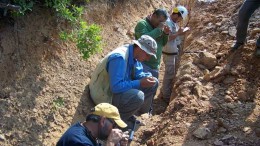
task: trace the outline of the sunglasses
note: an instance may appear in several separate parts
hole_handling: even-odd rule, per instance
[[[113,126],[114,129],[115,127],[116,129],[117,125],[114,121],[113,119],[107,118],[109,120],[107,121],[111,121],[110,122]]]

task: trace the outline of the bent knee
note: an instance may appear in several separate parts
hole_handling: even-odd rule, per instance
[[[139,102],[143,103],[144,102],[144,98],[145,96],[143,91],[139,90],[138,91],[136,94],[136,98]]]

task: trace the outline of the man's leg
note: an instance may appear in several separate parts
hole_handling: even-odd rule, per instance
[[[135,89],[131,89],[123,93],[113,94],[113,97],[112,104],[118,108],[120,115],[123,121],[127,122],[128,119],[132,116],[139,110],[142,105],[144,101],[144,93],[140,90]]]
[[[171,56],[166,56],[166,54],[164,58],[165,68],[165,73],[163,78],[162,89],[163,99],[168,102],[170,101],[170,99],[171,95],[173,86],[173,80],[175,73],[175,64],[178,56],[177,55]]]
[[[259,57],[260,57],[260,35],[258,39],[257,38],[256,47],[256,56]]]
[[[163,79],[162,88],[163,98],[166,99],[170,99],[171,94],[173,85],[174,69],[175,68],[174,65],[168,64],[166,64],[165,67],[165,73]]]
[[[158,82],[159,73],[159,70],[157,69],[152,69],[148,66],[143,63],[142,62],[143,67],[143,71],[145,72],[149,72],[153,75],[152,76],[156,78]],[[159,81],[158,84],[157,84],[155,89],[152,90],[154,91],[149,92],[151,91],[145,91],[150,93],[149,94],[153,95],[151,97],[153,98],[149,98],[151,101],[148,100],[147,102],[151,102],[150,104],[150,108],[148,112],[151,114],[153,109],[152,105],[153,103],[153,99],[156,94],[157,89],[159,84]],[[141,91],[145,90],[149,90],[149,88],[148,89],[144,89]],[[144,96],[147,97],[147,95]],[[151,96],[149,95],[148,95],[149,97]],[[143,113],[145,113],[144,111]]]
[[[232,48],[232,50],[236,50],[242,46],[245,42],[247,34],[247,30],[250,17],[251,17],[254,12],[259,6],[259,2],[257,1],[252,1],[246,0],[242,6],[241,7],[239,11],[238,18],[237,30],[236,37],[236,43]]]
[[[159,82],[156,78],[156,84],[152,87],[148,88],[144,88],[140,89],[144,92],[144,102],[142,106],[139,111],[140,114],[147,113],[151,111],[152,109],[152,104],[154,96],[158,87]]]
[[[260,34],[259,37],[256,42],[256,47],[259,48],[260,48]]]

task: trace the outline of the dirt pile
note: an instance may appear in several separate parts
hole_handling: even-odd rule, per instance
[[[260,69],[259,58],[254,57],[255,41],[258,35],[254,31],[259,28],[260,22],[260,9],[255,13],[250,20],[251,22],[249,27],[248,42],[244,48],[233,53],[230,51],[230,47],[233,43],[237,16],[237,12],[243,1],[230,1],[218,1],[210,3],[196,3],[192,11],[190,23],[189,24],[192,28],[192,32],[187,36],[174,87],[173,100],[168,107],[165,113],[152,117],[150,121],[154,124],[148,124],[148,129],[142,129],[140,134],[143,139],[136,140],[146,145],[182,145],[189,146],[213,145],[217,146],[224,145],[260,145],[259,131],[260,127],[260,86],[259,79]]]
[[[146,0],[142,1],[136,0],[110,0],[106,1],[94,1],[86,5],[87,11],[85,17],[90,23],[95,22],[103,27],[102,34],[105,46],[103,52],[93,56],[85,62],[81,57],[74,43],[59,41],[58,30],[60,24],[52,13],[42,8],[37,8],[27,16],[17,18],[13,25],[0,24],[0,145],[55,145],[58,139],[70,125],[78,121],[83,121],[89,110],[93,105],[88,97],[88,84],[91,74],[97,63],[105,54],[121,44],[128,42],[133,38],[133,30],[137,21],[152,12],[154,8],[163,7],[168,8],[172,6],[172,1]],[[260,69],[259,59],[254,57],[254,47],[257,30],[260,26],[259,18],[260,14],[259,10],[253,15],[249,28],[248,43],[245,48],[234,53],[228,51],[234,40],[235,28],[238,9],[243,1],[220,0],[212,3],[197,2],[192,10],[191,18],[189,25],[192,29],[191,33],[187,35],[183,52],[174,87],[174,98],[164,114],[166,106],[159,98],[155,99],[154,106],[154,115],[149,119],[145,115],[139,118],[146,121],[146,126],[141,127],[135,135],[136,138],[131,145],[188,145],[192,146],[203,145],[259,145],[260,121],[260,103],[259,99],[260,91],[259,79]],[[160,80],[163,75],[163,69],[161,69]]]

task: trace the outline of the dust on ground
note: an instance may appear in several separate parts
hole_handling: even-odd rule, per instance
[[[234,42],[235,37],[237,13],[243,1],[233,1],[218,1],[210,3],[198,2],[193,9],[189,23],[193,31],[186,36],[185,44],[180,61],[180,66],[179,66],[173,91],[172,101],[165,112],[159,115],[153,116],[149,121],[147,126],[140,130],[137,142],[146,145],[163,145],[176,146],[180,145],[189,146],[195,146],[212,145],[216,146],[227,145],[255,146],[260,144],[260,88],[259,79],[260,69],[259,58],[254,57],[255,49],[255,42],[258,37],[260,30],[259,28],[260,24],[260,10],[258,9],[250,19],[249,31],[247,39],[247,43],[244,48],[235,52],[230,52],[230,48]]]
[[[145,0],[141,2],[137,0],[125,0],[123,1],[108,1],[102,2],[94,1],[86,5],[87,11],[85,16],[88,21],[97,23],[103,27],[102,35],[105,43],[103,52],[93,56],[86,61],[83,60],[74,44],[70,42],[63,42],[59,40],[58,32],[60,25],[53,13],[40,7],[28,15],[15,19],[14,24],[1,24],[0,31],[0,126],[0,145],[54,145],[69,126],[77,121],[83,121],[93,104],[88,97],[88,84],[91,74],[99,60],[108,52],[116,47],[133,39],[133,29],[137,21],[152,12],[154,8],[163,7],[170,8],[173,1]],[[248,43],[245,48],[233,53],[228,51],[234,40],[234,34],[238,10],[243,1],[220,0],[211,3],[199,2],[194,5],[189,23],[192,30],[190,34],[186,36],[185,45],[181,59],[174,87],[174,98],[166,110],[166,104],[156,97],[154,104],[154,115],[148,120],[144,117],[138,117],[145,120],[147,125],[139,129],[135,134],[136,139],[133,141],[132,145],[216,145],[259,145],[260,122],[259,103],[259,76],[260,72],[259,59],[254,56],[254,47],[257,30],[260,26],[259,15],[259,10],[252,16],[249,28]],[[161,83],[164,69],[162,63],[160,78]],[[196,53],[205,50],[209,53]]]

